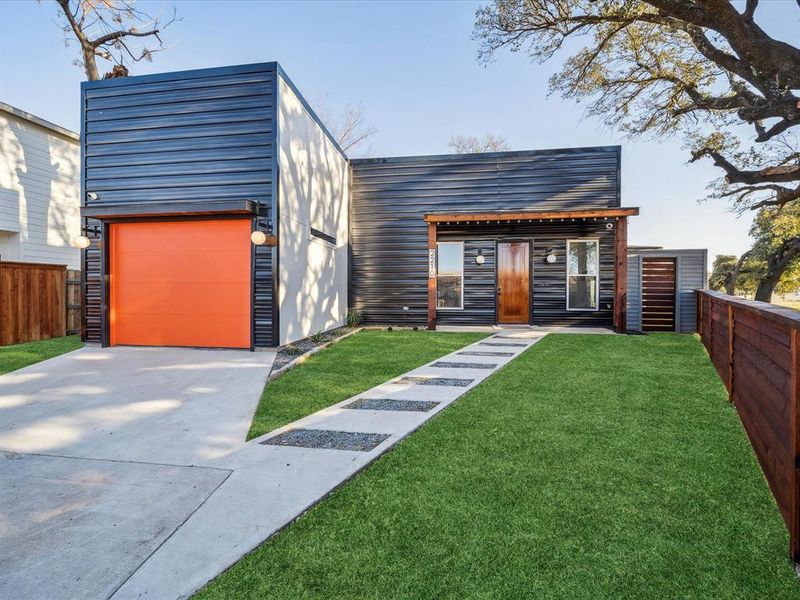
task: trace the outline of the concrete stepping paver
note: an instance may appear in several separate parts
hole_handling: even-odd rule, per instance
[[[114,594],[115,600],[149,598],[170,599],[187,597],[300,515],[430,419],[544,337],[546,332],[503,330],[496,335],[456,351],[364,392],[249,442],[244,448],[220,461],[218,467],[231,470],[230,476],[192,516],[168,538]],[[339,449],[333,441],[320,448],[277,445],[303,435],[301,429],[325,433],[311,433],[324,439],[370,439],[378,443],[370,449]],[[428,410],[391,410],[403,403],[424,405]],[[494,351],[491,346],[504,346]]]

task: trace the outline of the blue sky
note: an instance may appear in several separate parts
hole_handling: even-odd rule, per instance
[[[710,253],[740,253],[748,247],[749,216],[732,215],[720,200],[697,203],[706,193],[706,185],[720,174],[708,163],[686,165],[687,156],[679,138],[631,142],[583,114],[583,107],[547,94],[547,79],[558,66],[557,60],[540,67],[521,55],[501,52],[494,63],[484,67],[476,61],[477,44],[470,38],[477,2],[293,2],[219,1],[174,2],[182,19],[163,34],[169,48],[155,56],[153,63],[136,63],[133,74],[278,60],[307,98],[324,98],[334,111],[351,102],[364,104],[369,121],[379,130],[372,143],[378,155],[446,153],[449,136],[491,133],[505,137],[512,149],[621,144],[623,148],[623,205],[641,207],[641,215],[630,221],[630,243],[661,245],[674,248],[707,247]],[[72,62],[78,50],[64,46],[62,34],[54,23],[57,8],[48,0],[41,1],[0,1],[0,100],[77,131],[79,127],[79,83],[85,76]],[[795,0],[772,0],[759,6],[759,21],[772,34],[796,44],[800,38]],[[172,2],[139,2],[138,6],[152,14],[168,10]]]

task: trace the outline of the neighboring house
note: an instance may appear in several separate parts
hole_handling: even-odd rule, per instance
[[[367,324],[415,325],[500,323],[626,327],[627,218],[639,210],[620,206],[620,147],[610,147],[358,160],[349,160],[276,62],[88,82],[82,84],[84,231],[93,243],[83,254],[86,277],[86,340],[108,345],[127,344],[257,348],[282,345],[344,323],[349,307],[361,312]]]
[[[62,264],[74,269],[80,268],[80,252],[71,246],[71,241],[80,234],[80,182],[80,150],[78,134],[6,104],[0,102],[0,260],[37,263]]]

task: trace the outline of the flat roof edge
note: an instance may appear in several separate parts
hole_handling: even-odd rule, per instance
[[[230,74],[251,73],[267,71],[276,71],[279,65],[275,60],[267,62],[251,63],[246,64],[210,67],[136,75],[131,75],[124,77],[81,82],[81,89],[92,89],[100,87],[117,87],[142,83],[177,80],[178,79],[191,79]]]
[[[553,154],[564,154],[584,152],[610,153],[621,154],[621,145],[609,145],[607,146],[586,146],[553,148],[477,153],[450,153],[426,155],[414,155],[351,159],[352,165],[410,162],[429,159],[434,160],[451,160],[485,158],[489,159],[521,156],[531,156]]]
[[[71,139],[77,142],[80,138],[79,134],[75,132],[44,119],[3,102],[0,102],[0,112],[4,112],[35,124],[39,126]]]

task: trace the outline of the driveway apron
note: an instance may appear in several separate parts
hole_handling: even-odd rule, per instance
[[[507,329],[247,443],[243,441],[274,355],[267,353],[157,349],[86,349],[0,377],[0,449],[7,452],[0,465],[0,598],[185,598],[288,524],[419,427],[545,336],[544,332]]]

